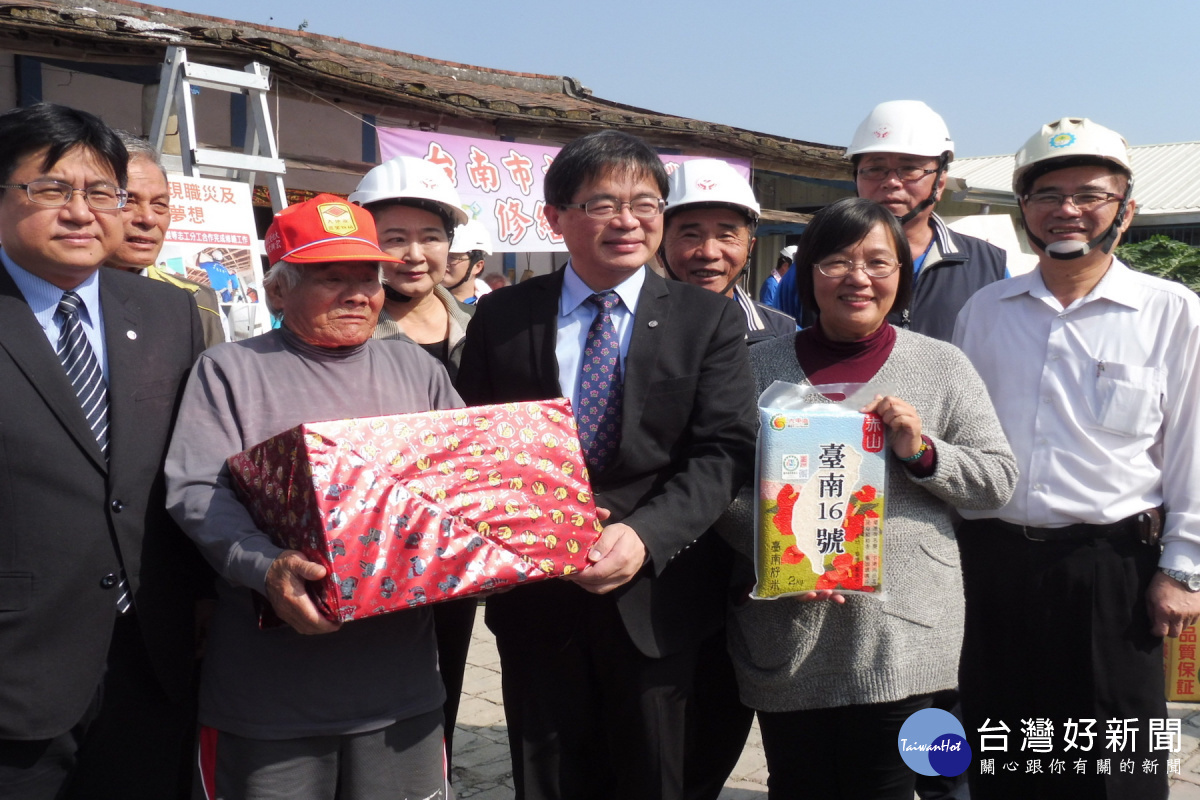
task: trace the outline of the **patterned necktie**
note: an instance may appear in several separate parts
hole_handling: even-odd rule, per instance
[[[582,356],[580,387],[577,406],[577,418],[581,439],[590,473],[597,474],[608,464],[619,446],[623,387],[620,363],[620,348],[618,334],[610,312],[622,302],[615,291],[609,290],[587,298],[599,310],[589,330]]]
[[[61,321],[57,352],[69,379],[75,390],[88,423],[102,451],[107,455],[108,431],[107,408],[108,408],[106,383],[98,360],[87,339],[78,312],[83,301],[76,293],[69,291],[62,296],[57,311]]]

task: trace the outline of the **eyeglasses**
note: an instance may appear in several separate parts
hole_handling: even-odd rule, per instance
[[[649,196],[637,197],[629,201],[620,201],[612,197],[603,196],[590,199],[584,203],[568,204],[563,204],[559,207],[564,209],[575,208],[582,209],[586,215],[592,218],[602,220],[608,220],[618,215],[624,207],[628,207],[633,215],[640,219],[648,219],[661,215],[667,205],[666,201],[660,198]]]
[[[469,260],[470,256],[468,253],[456,254],[452,253],[448,255],[448,263],[455,264],[465,260]]]
[[[1060,208],[1064,202],[1069,201],[1073,207],[1080,211],[1088,211],[1093,210],[1106,203],[1116,200],[1125,200],[1123,196],[1108,192],[1101,192],[1089,191],[1070,194],[1051,192],[1041,192],[1025,195],[1023,199],[1029,205],[1040,210],[1050,210]]]
[[[105,183],[97,183],[82,189],[78,189],[65,182],[49,179],[38,179],[25,184],[0,184],[1,189],[25,189],[31,202],[40,205],[54,207],[62,207],[68,205],[75,192],[82,194],[88,206],[95,210],[116,210],[125,207],[128,196],[126,191],[116,186]]]
[[[938,169],[927,169],[909,165],[895,168],[890,168],[882,166],[875,166],[865,167],[858,170],[858,176],[874,181],[882,181],[887,179],[890,174],[895,173],[898,179],[903,182],[912,182],[917,181],[928,175],[936,173]]]
[[[857,269],[861,269],[871,278],[884,278],[895,272],[900,266],[899,261],[887,258],[874,258],[864,262],[855,262],[848,259],[833,259],[815,264],[816,268],[824,275],[831,278],[843,278]]]

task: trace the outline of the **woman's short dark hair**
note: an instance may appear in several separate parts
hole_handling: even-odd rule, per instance
[[[587,182],[611,173],[630,174],[651,179],[658,186],[661,197],[665,199],[668,195],[668,178],[662,162],[657,153],[638,137],[617,130],[602,130],[576,139],[564,146],[547,171],[544,180],[544,195],[546,204],[560,207],[573,202],[577,191]]]
[[[128,155],[125,147],[117,133],[96,116],[87,112],[65,106],[49,103],[40,103],[31,106],[12,109],[0,115],[0,182],[8,182],[19,161],[27,155],[46,149],[41,169],[49,170],[69,151],[80,145],[92,152],[111,167],[118,184],[122,187],[126,187]]]
[[[814,284],[815,264],[832,254],[854,245],[866,237],[881,222],[890,234],[896,254],[900,262],[899,283],[892,310],[898,312],[908,308],[911,298],[914,267],[910,247],[898,219],[884,206],[866,198],[846,198],[825,207],[815,214],[803,233],[798,245],[793,267],[797,272],[796,286],[805,321],[814,320],[820,313],[815,301]]]

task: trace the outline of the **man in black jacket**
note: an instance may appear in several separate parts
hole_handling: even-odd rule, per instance
[[[1007,277],[1007,257],[1004,251],[982,240],[951,231],[933,211],[945,188],[947,168],[954,155],[954,145],[943,118],[921,101],[887,101],[876,106],[858,128],[845,156],[853,161],[857,196],[872,199],[889,208],[900,220],[913,255],[915,272],[912,300],[907,308],[893,310],[888,319],[893,323],[946,342],[951,339],[957,314],[969,298],[981,287]],[[780,291],[781,309],[795,314],[804,326],[811,324],[811,312],[800,312],[795,288],[796,273],[812,265],[796,265],[783,280]]]
[[[567,800],[666,799],[682,798],[686,713],[700,643],[723,625],[726,564],[708,530],[752,469],[755,429],[743,315],[735,304],[717,294],[662,278],[644,267],[659,247],[668,178],[655,152],[634,136],[605,130],[573,141],[562,150],[546,174],[546,218],[564,238],[571,258],[565,269],[483,297],[468,332],[457,389],[469,404],[570,397],[576,412],[597,504],[612,513],[590,556],[593,565],[570,579],[542,582],[488,598],[487,619],[500,651],[517,798],[563,798]]]
[[[184,290],[100,266],[122,244],[127,154],[118,136],[93,114],[41,103],[0,114],[0,387],[0,688],[0,797],[170,800],[184,793],[178,776],[194,721],[193,698],[195,596],[208,573],[194,548],[166,514],[162,466],[183,380],[204,345],[196,306]]]

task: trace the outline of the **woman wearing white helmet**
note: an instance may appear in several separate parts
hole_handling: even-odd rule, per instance
[[[385,302],[375,334],[375,338],[398,338],[413,341],[443,363],[451,377],[455,378],[469,314],[441,284],[445,275],[454,229],[468,221],[458,194],[443,168],[419,158],[399,156],[370,170],[349,198],[372,213],[378,230],[381,249],[402,259],[402,263],[387,265],[384,270]]]
[[[373,338],[412,341],[441,362],[452,379],[456,379],[466,328],[473,311],[456,300],[442,284],[455,227],[466,223],[468,218],[450,178],[442,168],[422,159],[400,156],[371,169],[348,199],[366,208],[374,217],[382,251],[403,260],[395,264],[383,264],[385,300]],[[437,635],[439,667],[447,697],[443,710],[447,773],[451,763],[454,730],[477,601],[473,598],[434,604],[434,624]]]

